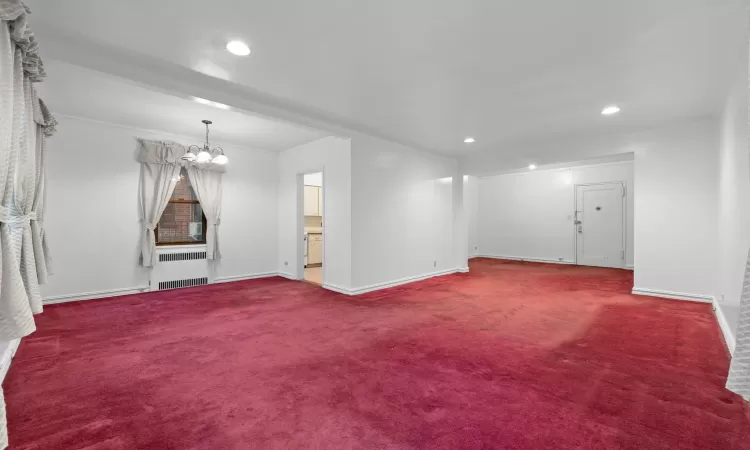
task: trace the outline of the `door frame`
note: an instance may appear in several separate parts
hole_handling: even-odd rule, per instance
[[[613,184],[619,184],[623,190],[622,213],[622,256],[622,264],[620,268],[625,269],[627,265],[626,263],[628,254],[627,251],[627,238],[628,234],[627,223],[628,222],[627,213],[628,196],[627,183],[625,180],[612,181],[592,183],[585,183],[575,184],[573,189],[574,201],[574,219],[572,231],[573,233],[574,255],[575,265],[581,265],[578,260],[578,239],[577,224],[579,209],[577,192],[579,187],[604,185]],[[597,266],[586,266],[589,267],[599,267]]]
[[[322,193],[323,209],[322,258],[323,264],[321,268],[321,286],[325,284],[326,278],[326,232],[327,228],[326,223],[327,218],[326,209],[327,203],[325,198],[327,194],[326,182],[325,165],[318,169],[310,169],[296,174],[297,186],[296,185],[297,194],[296,216],[297,260],[297,272],[294,279],[304,281],[304,254],[307,243],[304,239],[304,229],[305,225],[304,214],[304,176],[309,174],[318,173],[322,173]]]

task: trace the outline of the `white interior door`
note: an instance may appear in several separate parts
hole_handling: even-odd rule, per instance
[[[575,227],[577,254],[576,262],[580,265],[620,268],[624,267],[625,256],[624,251],[624,184],[618,182],[576,186],[576,218]]]

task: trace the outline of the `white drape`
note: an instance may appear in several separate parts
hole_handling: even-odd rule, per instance
[[[32,84],[43,79],[44,71],[38,55],[38,45],[28,25],[28,10],[20,0],[0,0],[0,274],[0,341],[9,341],[28,335],[35,330],[33,315],[42,312],[42,303],[38,285],[46,280],[48,252],[45,247],[43,226],[40,221],[43,214],[45,192],[44,165],[45,137],[54,131],[54,121],[37,98]],[[4,399],[0,390],[0,450],[7,446],[7,429],[5,419]]]
[[[142,233],[141,250],[141,265],[152,268],[157,262],[154,231],[171,196],[182,167],[187,169],[191,183],[207,219],[207,255],[209,259],[221,259],[218,241],[218,229],[220,224],[221,204],[221,173],[225,170],[223,166],[210,163],[193,163],[181,159],[186,152],[186,148],[177,142],[140,140],[138,143],[137,159],[141,164],[140,188]]]
[[[740,312],[735,345],[735,349],[732,359],[726,387],[750,401],[750,253],[749,251],[745,271],[745,273],[741,297]],[[747,150],[750,151],[750,142],[747,142],[748,147]],[[748,88],[750,91],[750,79],[748,79]],[[750,116],[748,119],[748,127],[750,127]],[[748,63],[750,68],[750,58],[748,58]],[[750,199],[745,199],[746,202],[750,202]]]
[[[737,332],[735,351],[732,357],[731,365],[727,384],[727,388],[739,394],[750,402],[750,254],[749,252],[746,267],[741,300],[741,305],[739,321]]]
[[[56,122],[47,109],[43,101],[36,99],[33,103],[36,108],[34,113],[36,125],[35,178],[34,192],[31,210],[37,219],[31,222],[32,240],[36,265],[36,273],[39,284],[45,284],[48,276],[51,272],[50,254],[44,226],[44,222],[46,203],[46,139],[54,133]]]
[[[218,229],[220,224],[222,195],[222,172],[202,170],[190,165],[187,169],[190,181],[206,217],[207,226],[206,235],[206,247],[208,259],[212,259],[217,260],[221,258]]]
[[[153,267],[157,261],[154,230],[158,224],[160,218],[173,192],[181,170],[181,166],[170,164],[159,164],[142,162],[140,174],[140,200],[142,229],[141,246],[141,265],[145,267]]]

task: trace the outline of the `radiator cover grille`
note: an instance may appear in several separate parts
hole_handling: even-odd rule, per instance
[[[201,278],[196,278],[179,280],[163,281],[158,283],[158,290],[164,290],[182,288],[187,287],[198,286],[208,284],[208,277],[203,277]]]
[[[205,260],[207,257],[207,252],[203,251],[204,252],[191,252],[169,253],[163,253],[159,254],[159,261],[162,262],[185,261],[188,260]]]

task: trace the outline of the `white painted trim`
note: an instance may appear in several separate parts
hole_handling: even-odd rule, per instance
[[[333,291],[348,295],[357,295],[406,284],[431,278],[456,273],[460,271],[460,269],[448,269],[446,270],[433,272],[416,276],[408,277],[391,281],[373,284],[357,288],[342,288],[344,287],[328,284],[324,284],[323,287]]]
[[[43,304],[47,305],[77,301],[99,299],[140,293],[151,292],[150,287],[144,286],[142,287],[126,288],[98,291],[83,293],[54,296],[48,296],[43,299]],[[214,278],[213,283],[221,283],[269,277],[280,276],[290,278],[292,275],[274,272],[266,272],[262,273],[230,276]]]
[[[278,272],[264,272],[262,273],[250,274],[218,277],[214,279],[214,283],[223,283],[239,281],[254,279],[272,277],[280,275]]]
[[[324,283],[320,286],[324,288],[325,289],[330,290],[335,292],[347,295],[354,295],[352,294],[351,294],[349,289],[337,285]]]
[[[358,288],[346,288],[336,285],[323,283],[322,287],[326,289],[348,295],[355,295],[423,280],[434,277],[446,275],[459,272],[465,273],[469,273],[469,267],[434,272],[371,285]],[[44,304],[53,304],[118,296],[146,292],[150,291],[148,286],[137,288],[129,288],[92,292],[87,293],[45,297],[43,301]],[[222,283],[245,280],[278,276],[295,281],[301,281],[291,274],[286,272],[265,272],[261,273],[221,277],[214,279],[214,283]]]
[[[468,174],[479,178],[488,178],[505,175],[521,175],[544,171],[566,171],[574,169],[579,169],[605,166],[634,164],[634,153],[620,154],[570,162],[548,164],[539,166],[532,172],[525,166],[517,168],[511,168],[503,170],[496,170],[488,172],[482,172],[474,174]]]
[[[705,303],[713,303],[714,297],[705,295],[658,290],[641,288],[634,287],[632,290],[632,294],[645,296],[660,297],[670,299],[690,301]]]
[[[625,265],[624,269],[629,270],[634,270],[634,265]]]
[[[720,304],[714,299],[713,304],[713,310],[715,314],[716,318],[721,330],[728,349],[731,357],[734,353],[736,345],[736,340],[728,323],[724,315]]]
[[[205,138],[201,133],[192,136],[182,135],[178,135],[162,130],[151,129],[126,125],[104,121],[87,117],[63,113],[59,111],[54,111],[53,114],[55,118],[63,117],[63,118],[123,129],[139,132],[164,136],[164,140],[173,140],[179,143],[201,141]],[[276,154],[281,150],[275,150],[256,147],[245,143],[226,141],[222,141],[218,143],[225,149],[230,146],[230,150],[251,150],[265,153]],[[305,145],[303,143],[297,145]]]
[[[557,264],[574,265],[576,261],[567,260],[563,260],[543,258],[533,258],[512,256],[500,255],[489,255],[483,254],[475,256],[478,257],[496,259],[505,260],[520,261],[531,262],[550,263]]]
[[[9,369],[12,359],[15,355],[21,340],[20,338],[10,341],[8,348],[4,352],[0,358],[0,383],[2,383]]]
[[[124,288],[91,292],[43,297],[43,303],[44,305],[63,303],[82,300],[88,300],[127,295],[151,291],[149,286],[141,286],[143,287],[128,288]]]
[[[156,246],[157,253],[172,253],[191,252],[195,252],[206,251],[207,248],[207,244],[188,244],[184,245],[172,245]]]

